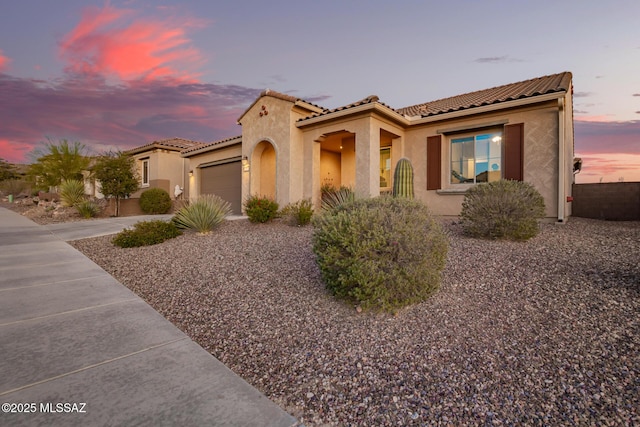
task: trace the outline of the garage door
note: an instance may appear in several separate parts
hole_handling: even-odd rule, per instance
[[[234,214],[241,214],[241,204],[242,206],[241,195],[242,182],[241,161],[234,161],[226,163],[219,164],[201,168],[200,175],[201,179],[200,194],[214,194],[231,203],[231,207]]]

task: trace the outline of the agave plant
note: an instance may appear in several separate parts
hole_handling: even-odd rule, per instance
[[[60,186],[60,199],[63,205],[70,207],[75,206],[84,201],[85,197],[84,192],[85,190],[83,181],[78,180],[68,180],[63,182]]]
[[[350,188],[346,187],[341,187],[338,189],[333,191],[329,191],[324,194],[323,195],[321,203],[321,210],[324,212],[330,212],[334,210],[340,206],[348,202],[351,202],[355,200],[355,193]]]
[[[226,217],[232,212],[230,203],[215,195],[201,195],[177,211],[172,220],[178,228],[188,229],[192,229],[202,234],[207,234],[222,223]]]

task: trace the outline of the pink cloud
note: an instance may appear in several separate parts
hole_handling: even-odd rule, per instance
[[[107,3],[102,9],[94,6],[84,9],[80,23],[64,38],[60,45],[60,56],[68,62],[68,71],[84,74],[98,74],[108,76],[115,76],[123,80],[152,79],[169,77],[182,80],[193,79],[198,75],[193,72],[203,61],[203,56],[198,49],[193,46],[185,31],[202,25],[202,21],[191,18],[139,18],[134,10],[116,8]]]
[[[4,56],[2,50],[0,50],[0,72],[5,70],[8,66],[8,63],[11,61],[9,57]]]
[[[616,182],[622,179],[626,182],[640,182],[640,154],[618,153],[585,153],[580,155],[583,161],[582,171],[576,177],[576,183],[612,182]]]
[[[123,84],[108,84],[105,78],[99,76],[69,75],[64,78],[52,81],[19,78],[0,73],[0,93],[17,94],[12,103],[0,103],[0,114],[3,124],[0,128],[0,141],[6,141],[0,148],[0,157],[11,157],[12,161],[25,161],[27,153],[48,137],[54,140],[63,138],[85,144],[95,153],[116,149],[127,149],[146,144],[154,140],[175,137],[181,137],[202,142],[208,142],[240,134],[236,120],[242,112],[259,94],[261,90],[237,86],[200,83],[187,83],[177,84],[173,79],[140,80]]]
[[[32,151],[36,144],[27,144],[16,141],[11,141],[7,139],[0,139],[0,158],[12,163],[21,163],[25,161],[26,154]]]

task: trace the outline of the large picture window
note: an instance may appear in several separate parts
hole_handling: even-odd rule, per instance
[[[451,137],[451,184],[463,184],[489,182],[500,180],[502,175],[502,131],[495,131],[488,133],[483,133],[472,135],[456,137]]]

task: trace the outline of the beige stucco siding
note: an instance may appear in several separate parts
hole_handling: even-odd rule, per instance
[[[182,158],[178,151],[166,150],[155,148],[149,151],[140,153],[134,155],[136,172],[141,183],[142,178],[142,159],[148,159],[149,163],[149,185],[142,187],[136,192],[131,195],[132,198],[139,198],[142,192],[150,188],[161,188],[168,192],[172,199],[174,196],[175,185],[185,188],[187,183],[186,176],[188,165],[188,160]]]
[[[524,123],[524,140],[523,179],[537,188],[544,197],[546,208],[546,216],[553,217],[557,216],[558,154],[558,114],[555,100],[546,103],[510,110],[432,123],[407,130],[405,147],[406,155],[411,161],[414,167],[414,184],[416,197],[425,202],[436,215],[458,215],[461,209],[465,185],[451,184],[450,175],[450,135],[446,130],[464,128],[470,131],[490,125],[497,130],[505,124]],[[427,171],[426,144],[427,136],[442,134],[441,190],[426,190],[426,177]]]

